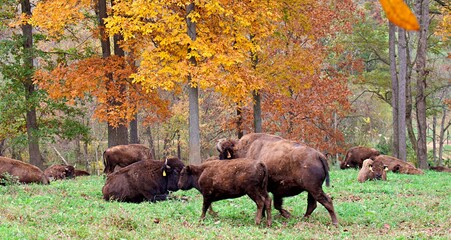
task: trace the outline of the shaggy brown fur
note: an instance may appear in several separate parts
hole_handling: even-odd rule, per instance
[[[188,190],[195,187],[203,196],[203,205],[201,219],[205,218],[206,211],[210,207],[212,202],[230,198],[235,198],[247,195],[257,204],[257,211],[255,219],[256,225],[260,224],[263,212],[266,208],[267,226],[271,226],[272,222],[271,215],[271,199],[267,191],[268,174],[267,169],[264,163],[255,161],[248,159],[235,159],[232,161],[213,160],[205,162],[199,166],[193,165],[186,166],[181,172],[178,185],[181,190]]]
[[[376,160],[374,161],[370,159],[367,159],[363,161],[363,164],[361,169],[360,169],[357,180],[362,183],[368,180],[382,180],[386,181],[387,180],[387,176],[386,171],[389,169],[380,161]]]
[[[341,169],[352,168],[362,168],[363,161],[366,159],[370,159],[374,160],[375,158],[376,157],[380,155],[380,152],[373,148],[359,146],[351,148],[347,151],[345,159],[340,163],[340,167]]]
[[[49,180],[44,174],[42,170],[35,166],[21,161],[5,157],[0,157],[0,178],[3,178],[4,173],[7,173],[18,178],[19,183],[34,183],[49,184]]]
[[[438,167],[430,167],[430,169],[438,172],[451,172],[451,168],[440,166],[436,166]]]
[[[289,218],[291,214],[286,210],[282,208],[283,198],[296,195],[304,191],[308,191],[308,205],[304,217],[309,217],[316,207],[318,201],[327,209],[331,217],[333,224],[338,225],[338,223],[331,198],[324,193],[322,187],[323,182],[326,181],[326,185],[329,185],[329,170],[326,157],[318,151],[305,145],[273,135],[258,133],[252,133],[243,136],[235,145],[233,149],[234,156],[238,158],[248,158],[261,161],[265,163],[267,167],[269,175],[268,182],[268,191],[273,193],[275,209],[279,210],[282,216]]]
[[[76,177],[81,176],[90,176],[90,172],[89,174],[87,171],[75,169],[75,175]]]
[[[416,168],[413,164],[410,163],[391,156],[385,155],[381,155],[377,157],[374,159],[380,161],[387,166],[389,170],[395,173],[408,174],[424,174],[424,172],[420,169]]]
[[[121,168],[129,165],[135,162],[143,160],[149,160],[153,159],[150,149],[144,145],[140,144],[130,144],[128,145],[119,145],[111,147],[104,151],[103,155],[103,159],[105,168],[104,169],[104,173],[108,175],[109,174],[115,171],[115,169],[117,166]]]
[[[169,191],[177,191],[178,189],[177,185],[180,172],[185,165],[177,158],[169,158],[165,161],[154,161],[156,160],[141,161],[131,164],[109,175],[103,188],[102,187],[103,198],[106,200],[113,200],[138,203],[144,201],[150,201],[165,200]]]
[[[75,170],[73,166],[67,165],[52,165],[45,170],[44,173],[50,181],[66,179],[67,178],[71,178],[75,177]]]

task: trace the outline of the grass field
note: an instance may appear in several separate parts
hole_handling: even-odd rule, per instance
[[[220,201],[213,204],[219,214],[216,218],[208,215],[203,222],[198,221],[201,212],[202,198],[197,190],[179,191],[172,194],[176,200],[153,203],[135,204],[103,201],[101,191],[105,179],[101,176],[80,177],[76,179],[52,182],[49,186],[35,185],[18,185],[0,186],[0,239],[412,239],[451,239],[451,174],[428,171],[422,176],[403,175],[388,173],[388,181],[357,182],[357,170],[335,170],[331,171],[331,187],[323,188],[333,199],[340,225],[335,228],[331,223],[329,215],[323,206],[319,205],[308,220],[302,218],[306,208],[306,193],[285,199],[284,205],[294,216],[290,219],[284,219],[273,209],[273,226],[267,229],[263,223],[259,226],[254,225],[255,204],[247,197]]]

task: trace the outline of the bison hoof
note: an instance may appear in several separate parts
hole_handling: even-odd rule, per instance
[[[280,212],[283,217],[289,219],[291,216],[291,214],[286,210],[282,209]]]

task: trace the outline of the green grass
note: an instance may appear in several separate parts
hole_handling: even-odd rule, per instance
[[[18,185],[0,186],[0,239],[406,239],[449,239],[451,235],[451,174],[428,171],[420,176],[388,174],[388,181],[356,182],[357,170],[331,170],[331,187],[324,187],[325,192],[332,196],[339,221],[340,227],[333,227],[328,212],[320,204],[309,219],[302,218],[306,208],[306,193],[285,199],[284,205],[294,216],[290,219],[284,219],[273,208],[273,226],[267,229],[263,223],[259,226],[254,225],[255,204],[247,197],[220,201],[213,204],[218,217],[207,216],[203,222],[198,221],[201,211],[202,197],[196,190],[180,191],[171,194],[177,199],[162,202],[137,204],[103,201],[101,191],[105,179],[101,176],[82,177],[73,180],[57,181],[48,186],[36,185]],[[179,200],[183,196],[189,200]]]

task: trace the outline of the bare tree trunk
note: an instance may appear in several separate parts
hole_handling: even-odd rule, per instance
[[[188,86],[189,96],[189,164],[201,164],[200,147],[200,138],[199,115],[199,92],[197,84],[195,87],[191,86]],[[195,41],[197,36],[196,33],[196,22],[192,21],[190,17],[187,17],[187,33],[191,40]],[[187,16],[195,9],[195,4],[193,3],[188,4],[186,10],[187,12]],[[192,57],[190,60],[191,64],[196,65],[196,60]],[[191,82],[191,74],[188,77],[188,82]]]
[[[237,104],[236,112],[237,116],[237,127],[236,131],[238,139],[239,139],[244,135],[242,125],[243,118],[242,114],[242,110],[239,104]]]
[[[407,151],[406,146],[406,90],[407,68],[408,68],[407,61],[407,48],[406,33],[404,29],[398,27],[398,37],[399,41],[398,45],[399,63],[398,88],[398,145],[398,158],[402,160],[406,160]]]
[[[440,125],[439,144],[438,157],[438,161],[437,166],[442,166],[443,164],[443,154],[445,139],[445,134],[448,129],[451,125],[451,121],[448,121],[445,125],[447,113],[447,107],[445,106],[443,106],[443,113]]]
[[[433,161],[436,166],[437,166],[437,149],[436,145],[437,141],[436,136],[436,132],[437,118],[435,114],[433,117],[432,127],[431,128],[432,132],[432,136],[433,152]]]
[[[157,159],[156,156],[155,148],[154,143],[153,137],[150,126],[148,126],[146,132],[149,138],[149,146],[152,156],[153,159]]]
[[[33,53],[33,39],[32,26],[27,23],[22,25],[21,26],[24,40],[23,45],[25,55],[23,59],[24,63],[24,67],[29,70],[27,76],[24,76],[23,83],[26,92],[25,95],[26,100],[29,106],[26,113],[26,125],[27,129],[28,143],[30,159],[30,163],[42,169],[44,168],[43,160],[40,152],[38,131],[39,131],[37,120],[36,106],[33,102],[33,98],[35,97],[36,88],[34,84],[33,85],[32,73],[34,69],[33,62],[34,58]],[[21,7],[22,13],[30,17],[31,17],[31,5],[29,0],[21,0]]]
[[[130,143],[139,143],[138,130],[138,123],[137,114],[135,114],[135,119],[130,122]]]
[[[390,68],[391,79],[392,85],[391,83],[392,89],[392,97],[391,101],[392,109],[393,138],[393,142],[392,155],[398,157],[399,142],[398,135],[398,115],[399,117],[398,110],[398,78],[397,74],[396,53],[396,27],[393,23],[389,22],[389,46]]]
[[[262,126],[261,107],[261,95],[258,91],[254,91],[253,94],[254,105],[253,106],[254,127],[255,134],[256,133],[261,133],[262,131]]]
[[[418,15],[420,18],[420,30],[418,44],[416,67],[417,75],[417,85],[416,108],[418,135],[418,143],[417,156],[419,167],[422,169],[428,169],[427,156],[426,127],[426,94],[425,96],[426,83],[428,72],[426,69],[427,51],[427,39],[429,23],[429,0],[417,0]]]

